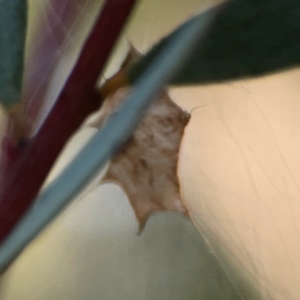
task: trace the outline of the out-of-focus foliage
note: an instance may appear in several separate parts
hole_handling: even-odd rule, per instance
[[[27,56],[25,68],[24,83],[24,101],[27,109],[27,113],[30,118],[32,124],[33,130],[36,130],[36,122],[41,123],[51,108],[56,99],[58,94],[63,86],[65,79],[72,69],[66,67],[66,75],[62,76],[60,71],[56,76],[61,84],[54,84],[55,88],[55,96],[49,99],[48,94],[57,65],[62,61],[66,60],[65,55],[68,53],[75,43],[82,42],[81,40],[85,39],[91,26],[87,20],[87,17],[92,24],[99,11],[102,1],[98,0],[86,1],[88,0],[40,0],[37,4],[35,0],[29,1],[29,24]],[[79,37],[83,34],[84,38]]]
[[[262,1],[242,0],[240,1],[229,1],[212,26],[207,36],[198,40],[196,49],[178,75],[173,78],[171,83],[175,85],[196,85],[220,82],[245,78],[252,78],[296,67],[300,64],[299,55],[300,5],[298,0],[266,0]],[[128,74],[130,82],[135,82],[146,68],[160,55],[167,44],[189,26],[205,17],[210,12],[206,11],[188,20],[160,41],[139,61],[130,68]],[[218,9],[223,5],[214,8]]]
[[[0,102],[6,106],[10,105],[20,100],[21,95],[23,71],[24,59],[24,51],[26,35],[27,7],[27,1],[23,0],[0,0]]]

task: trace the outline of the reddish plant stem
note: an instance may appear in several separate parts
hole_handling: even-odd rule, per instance
[[[94,88],[99,75],[116,41],[118,36],[134,5],[137,0],[107,0],[104,5],[96,23],[67,82],[50,114],[36,136],[26,147],[13,172],[7,180],[5,185],[1,186],[0,197],[0,242],[2,242],[25,212],[32,203],[45,179],[55,160],[68,139],[81,124],[84,119],[92,112],[98,108],[102,101]]]

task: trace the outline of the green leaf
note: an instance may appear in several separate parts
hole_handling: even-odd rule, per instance
[[[211,27],[207,36],[203,39],[199,39],[195,51],[179,74],[173,78],[171,84],[178,85],[204,84],[262,76],[296,67],[300,64],[299,34],[300,30],[300,0],[265,0],[261,1],[247,0],[236,0],[228,1],[225,8]],[[183,23],[146,53],[144,57],[130,67],[127,74],[131,83],[135,82],[141,74],[162,52],[165,45],[187,27],[192,25],[206,16],[207,10]]]
[[[20,101],[21,95],[22,83],[24,64],[24,53],[26,33],[27,13],[27,0],[0,0],[0,101],[3,105],[8,106]]]

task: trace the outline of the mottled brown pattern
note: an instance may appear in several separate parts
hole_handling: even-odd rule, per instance
[[[132,137],[118,152],[112,159],[107,172],[102,182],[113,182],[121,186],[127,195],[140,225],[140,231],[142,230],[149,216],[155,212],[169,210],[176,211],[188,216],[188,212],[181,199],[180,194],[180,187],[177,172],[177,165],[180,146],[185,127],[189,121],[190,115],[175,104],[165,90],[160,94],[151,106],[144,118],[134,133]],[[91,125],[98,128],[102,125],[105,120],[130,93],[130,88],[122,88],[105,102],[98,118]]]

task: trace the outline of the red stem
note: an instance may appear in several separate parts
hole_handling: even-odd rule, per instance
[[[1,186],[0,197],[0,242],[2,242],[19,220],[31,204],[37,195],[55,160],[68,139],[81,124],[84,119],[92,112],[98,108],[102,101],[95,91],[94,88],[99,75],[102,70],[116,40],[136,1],[137,0],[107,0],[104,5],[96,23],[88,39],[74,68],[50,114],[36,136],[27,146],[18,162],[15,170],[6,182],[5,186]]]

